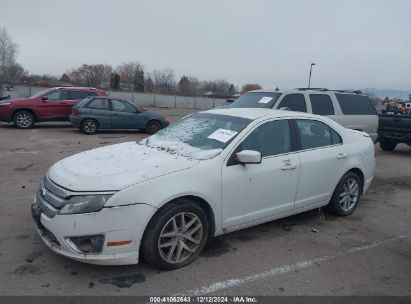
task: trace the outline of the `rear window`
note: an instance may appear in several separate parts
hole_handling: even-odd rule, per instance
[[[293,111],[306,112],[307,112],[306,104],[305,99],[303,94],[297,93],[295,94],[290,94],[286,95],[280,103],[278,107],[278,109],[285,108],[287,108]]]
[[[229,108],[272,108],[279,97],[282,94],[278,92],[249,92],[242,95],[231,104]]]
[[[377,115],[377,111],[370,98],[365,96],[360,95],[344,94],[338,94],[337,92],[336,96],[342,111],[346,115]]]
[[[309,95],[312,108],[312,112],[313,114],[322,115],[333,115],[335,114],[333,105],[330,96],[325,94],[311,94]]]

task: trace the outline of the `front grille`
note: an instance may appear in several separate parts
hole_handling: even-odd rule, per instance
[[[45,176],[36,195],[37,204],[42,211],[45,215],[51,218],[55,216],[59,211],[67,202],[68,195],[67,190],[59,186],[54,183],[46,176]]]

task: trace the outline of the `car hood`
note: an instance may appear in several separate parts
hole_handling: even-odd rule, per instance
[[[199,160],[192,159],[165,151],[134,142],[128,142],[120,144],[112,145],[83,152],[64,159],[58,162],[51,167],[47,173],[49,178],[58,185],[73,191],[117,191],[144,181],[189,168],[197,164]]]
[[[14,103],[18,104],[25,103],[29,101],[30,103],[31,99],[29,98],[21,98],[19,99],[8,99],[0,101],[0,103],[10,103],[14,104]]]

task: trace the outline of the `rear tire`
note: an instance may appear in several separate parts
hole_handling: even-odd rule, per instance
[[[14,114],[13,121],[13,123],[16,128],[23,129],[28,129],[33,127],[35,120],[34,116],[31,112],[27,111],[18,111],[18,112]]]
[[[99,128],[98,122],[96,120],[92,119],[85,119],[81,124],[80,129],[83,134],[89,135],[93,135],[97,133]]]
[[[195,260],[200,254],[205,246],[208,235],[208,220],[205,211],[198,205],[186,199],[181,199],[165,207],[156,214],[150,221],[146,228],[141,247],[143,256],[147,262],[159,269],[168,270],[180,268],[189,264]]]
[[[329,203],[326,208],[330,212],[340,216],[346,216],[351,214],[355,209],[360,201],[362,185],[361,180],[358,175],[350,171],[343,176],[336,187]]]
[[[393,151],[395,148],[397,144],[397,143],[390,140],[384,139],[382,140],[380,140],[380,146],[382,150],[387,151]]]
[[[161,126],[159,122],[157,121],[149,121],[147,124],[146,128],[146,132],[149,134],[154,134],[158,132],[161,128]]]

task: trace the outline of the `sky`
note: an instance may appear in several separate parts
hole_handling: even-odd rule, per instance
[[[61,75],[72,68],[84,64],[101,63],[116,66],[123,62],[136,61],[143,63],[147,71],[168,67],[174,69],[177,77],[184,75],[194,76],[202,80],[225,79],[239,86],[245,83],[259,83],[265,88],[307,87],[310,63],[314,62],[311,86],[339,89],[344,88],[374,88],[411,89],[411,0],[266,0],[208,0],[204,1],[186,0],[77,0],[64,1],[48,0],[0,0],[0,27],[6,27],[13,40],[21,46],[17,61],[31,73]]]

